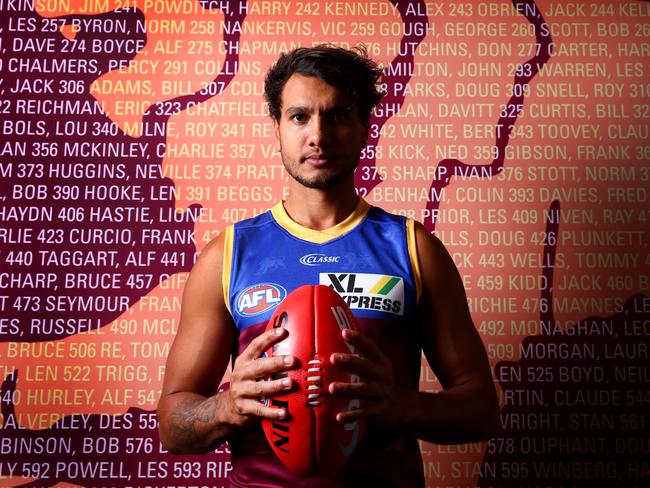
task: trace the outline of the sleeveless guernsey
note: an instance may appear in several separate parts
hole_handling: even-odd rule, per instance
[[[412,220],[390,214],[360,199],[356,209],[344,222],[324,231],[316,231],[302,227],[290,219],[281,202],[267,212],[227,228],[225,238],[223,280],[224,296],[238,333],[238,339],[233,356],[238,355],[265,327],[275,308],[289,292],[304,284],[325,284],[338,292],[350,306],[363,332],[373,339],[392,364],[396,383],[416,391],[419,387],[421,350],[412,321],[422,285],[416,253],[414,224]],[[282,465],[270,448],[258,424],[230,441],[233,469],[228,479],[232,486],[272,487],[407,486],[424,486],[422,462],[417,440],[399,433],[369,425],[364,440],[337,479],[298,478]]]

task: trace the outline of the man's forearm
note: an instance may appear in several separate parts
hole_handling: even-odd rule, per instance
[[[497,427],[498,417],[498,402],[493,388],[469,384],[459,386],[437,393],[418,392],[401,390],[398,393],[402,400],[399,407],[404,416],[401,423],[403,430],[425,441],[440,444],[452,444],[483,441],[487,441]]]
[[[196,453],[207,452],[215,448],[238,430],[237,426],[228,422],[224,414],[223,404],[224,396],[226,392],[222,391],[211,397],[206,397],[192,393],[176,393],[168,395],[160,404],[158,410],[161,442],[171,453]]]

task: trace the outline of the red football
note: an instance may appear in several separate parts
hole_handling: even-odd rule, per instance
[[[297,358],[298,367],[280,375],[274,375],[272,380],[288,375],[297,386],[287,393],[269,398],[268,405],[288,410],[287,420],[262,419],[262,424],[267,439],[273,450],[284,464],[297,475],[303,477],[319,475],[331,476],[341,469],[360,441],[365,425],[358,421],[344,424],[337,422],[335,417],[338,412],[358,407],[359,401],[355,399],[337,398],[329,394],[328,387],[331,382],[357,382],[359,377],[332,367],[330,357],[333,352],[355,353],[352,347],[343,340],[341,333],[343,329],[358,329],[357,322],[346,303],[335,291],[324,285],[305,285],[293,291],[279,305],[267,325],[267,329],[281,327],[288,329],[288,336],[266,352],[269,356],[290,354]]]

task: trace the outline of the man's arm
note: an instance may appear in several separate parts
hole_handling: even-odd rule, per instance
[[[168,357],[163,388],[157,411],[160,425],[160,440],[171,453],[208,452],[259,417],[280,418],[285,414],[280,410],[264,406],[258,399],[263,396],[270,396],[293,386],[281,380],[269,381],[257,381],[270,374],[288,369],[293,365],[293,357],[258,358],[262,352],[286,336],[286,330],[277,329],[256,337],[236,360],[231,375],[230,388],[217,392],[232,352],[235,338],[235,328],[224,301],[222,282],[223,237],[221,236],[205,247],[190,274],[184,290],[179,328]]]
[[[496,427],[498,419],[498,403],[489,365],[484,347],[472,321],[461,279],[453,261],[441,242],[418,224],[416,228],[416,241],[423,288],[416,318],[422,348],[431,367],[438,377],[444,390],[439,393],[414,392],[402,389],[394,383],[391,364],[374,343],[366,335],[345,330],[345,338],[363,353],[364,359],[345,354],[336,354],[332,359],[337,366],[360,375],[363,381],[358,384],[334,384],[331,390],[337,394],[366,399],[360,410],[340,413],[337,418],[342,422],[366,416],[382,424],[393,426],[426,441],[447,444],[487,440]]]

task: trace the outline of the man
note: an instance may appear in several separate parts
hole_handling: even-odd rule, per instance
[[[360,51],[349,51],[329,46],[298,49],[282,56],[266,76],[265,91],[285,167],[290,176],[289,195],[269,212],[231,227],[205,248],[190,275],[184,293],[179,330],[168,359],[164,386],[158,410],[162,443],[172,452],[207,452],[228,439],[234,468],[230,481],[235,486],[385,486],[423,486],[424,477],[417,439],[444,444],[486,440],[496,423],[498,404],[484,348],[471,320],[461,279],[444,246],[420,225],[370,206],[356,194],[353,175],[368,135],[371,112],[382,96],[376,89],[381,70]],[[264,405],[259,399],[296,387],[285,377],[272,381],[259,380],[294,367],[295,357],[262,357],[263,351],[286,336],[286,330],[263,332],[279,290],[290,291],[305,283],[330,285],[349,302],[364,332],[345,331],[344,339],[363,355],[334,354],[331,363],[362,378],[359,383],[333,383],[329,393],[362,400],[359,408],[337,414],[340,423],[365,418],[368,422],[367,436],[337,478],[300,480],[291,474],[273,454],[262,434],[259,418],[284,419],[286,411]],[[418,391],[422,351],[445,389],[437,394]],[[270,298],[263,307],[242,298],[261,285],[271,285]],[[368,299],[370,284],[380,280],[393,286],[379,298]],[[216,392],[232,353],[234,359],[229,388]],[[305,257],[318,254],[321,263],[312,267]]]

